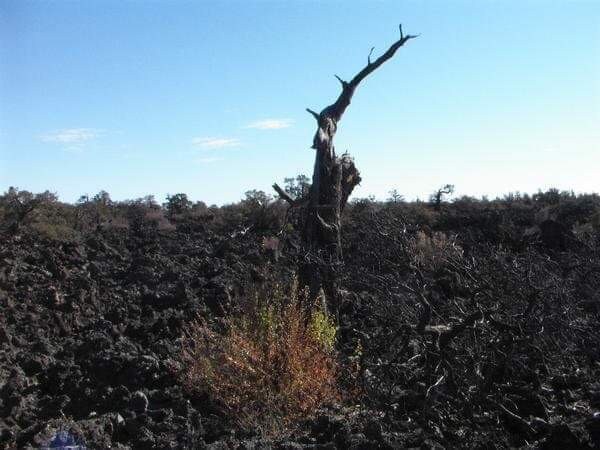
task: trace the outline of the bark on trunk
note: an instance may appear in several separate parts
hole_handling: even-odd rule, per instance
[[[309,289],[309,299],[314,302],[323,288],[328,310],[336,315],[338,310],[338,273],[343,261],[341,242],[341,215],[346,203],[354,188],[361,180],[359,172],[348,154],[337,156],[333,142],[339,122],[350,103],[356,89],[362,80],[388,60],[393,57],[396,51],[408,41],[416,37],[412,35],[404,35],[400,25],[400,39],[392,44],[386,52],[374,61],[371,60],[372,47],[367,65],[348,82],[335,75],[342,85],[342,91],[334,103],[326,107],[319,113],[306,109],[317,120],[317,130],[313,139],[312,148],[316,150],[312,181],[307,202],[301,204],[287,195],[283,195],[280,186],[274,185],[281,198],[287,201],[293,206],[305,207],[302,233],[304,248],[304,259],[299,264],[299,283]]]

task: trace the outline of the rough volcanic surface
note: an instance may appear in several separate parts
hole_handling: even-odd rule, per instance
[[[456,202],[435,213],[426,205],[377,204],[366,201],[351,204],[344,219],[344,260],[338,341],[341,360],[360,367],[359,392],[342,404],[332,405],[277,438],[262,436],[260,430],[241,429],[208,398],[188,395],[179,382],[181,339],[187,323],[199,315],[216,321],[252,286],[277,282],[288,283],[294,272],[299,242],[292,229],[281,233],[282,220],[264,224],[254,212],[227,226],[216,226],[214,216],[196,216],[172,221],[172,229],[135,230],[131,227],[100,226],[80,233],[75,239],[48,238],[25,228],[3,230],[0,239],[0,448],[38,448],[48,444],[57,431],[66,429],[91,448],[165,449],[169,448],[254,449],[502,448],[511,447],[555,449],[600,447],[600,232],[586,215],[575,223],[555,208],[553,218],[535,218],[543,206],[515,201],[514,205]],[[282,243],[277,253],[264,248],[264,238],[277,235]]]

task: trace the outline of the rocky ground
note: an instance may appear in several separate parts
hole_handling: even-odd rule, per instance
[[[348,211],[345,226],[345,267],[338,343],[341,360],[361,363],[361,392],[341,405],[330,405],[279,437],[267,438],[255,429],[239,429],[207,398],[187,395],[179,382],[181,337],[188,322],[198,315],[218,318],[252,285],[291,278],[297,248],[293,237],[282,237],[281,257],[263,246],[263,237],[279,230],[241,227],[226,232],[191,219],[173,229],[136,234],[127,228],[100,227],[73,240],[48,239],[26,231],[5,230],[0,238],[0,448],[38,448],[48,444],[59,429],[67,429],[90,448],[157,449],[178,448],[245,449],[424,448],[600,448],[600,251],[600,233],[591,227],[574,232],[574,225],[560,220],[535,221],[533,211],[447,206],[447,212],[426,213],[426,218],[399,208],[357,204]]]

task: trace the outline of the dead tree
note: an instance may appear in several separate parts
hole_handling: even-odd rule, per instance
[[[444,196],[445,195],[454,193],[454,185],[447,184],[430,195],[430,200],[433,205],[435,210],[438,211],[441,209],[441,203]]]
[[[374,47],[369,53],[366,66],[348,82],[335,75],[341,84],[342,90],[335,102],[325,108],[319,113],[307,108],[308,112],[314,117],[317,123],[317,130],[314,136],[312,148],[316,151],[312,182],[307,198],[301,199],[293,199],[276,184],[272,186],[284,200],[294,207],[302,207],[302,234],[304,259],[299,264],[299,284],[308,288],[310,300],[315,300],[322,288],[330,311],[337,312],[337,274],[342,263],[341,236],[341,215],[346,203],[354,188],[362,180],[352,158],[347,153],[337,156],[333,142],[339,122],[350,103],[356,89],[365,78],[394,56],[397,50],[410,40],[418,36],[404,35],[400,25],[400,39],[393,43],[386,52],[372,62],[371,57]]]

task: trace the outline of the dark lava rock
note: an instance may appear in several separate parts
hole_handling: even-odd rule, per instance
[[[525,396],[515,395],[510,398],[515,402],[518,409],[519,414],[524,417],[533,416],[548,419],[547,411],[539,395],[532,394]]]
[[[600,412],[595,412],[590,419],[587,420],[585,424],[586,428],[595,447],[600,448]]]
[[[133,393],[130,402],[130,408],[137,413],[144,413],[147,411],[149,402],[147,397],[144,393],[140,391],[135,391],[137,392]]]
[[[312,423],[312,431],[314,435],[316,435],[319,443],[324,443],[332,441],[338,432],[344,429],[346,422],[342,416],[328,415],[321,415]]]
[[[283,442],[281,443],[280,443],[276,446],[276,450],[301,450],[305,448],[305,446],[299,443],[295,442]]]
[[[553,426],[550,436],[542,443],[541,449],[546,450],[553,450],[576,449],[583,448],[583,447],[579,440],[568,426],[564,424]]]
[[[397,404],[399,408],[403,411],[411,411],[419,407],[422,403],[424,399],[424,395],[414,390],[408,389],[394,389],[390,395],[390,402]]]
[[[215,415],[211,415],[202,422],[201,428],[199,427],[205,434],[204,438],[207,443],[211,443],[216,442],[222,439],[231,435],[232,430],[227,427],[224,423],[222,419]]]
[[[177,376],[182,338],[190,321],[199,314],[211,324],[225,323],[231,307],[258,285],[287,282],[296,270],[297,238],[290,229],[277,263],[260,248],[264,238],[281,230],[255,226],[241,234],[233,231],[251,218],[234,210],[223,217],[220,211],[191,218],[185,228],[174,219],[175,230],[161,231],[152,226],[81,231],[81,239],[69,245],[23,234],[18,238],[0,229],[0,449],[39,448],[61,427],[77,427],[88,448],[169,449],[335,449],[456,448],[504,448],[538,444],[546,448],[577,448],[588,438],[600,449],[600,416],[570,405],[588,405],[596,411],[600,408],[600,386],[597,381],[598,341],[596,322],[600,277],[597,232],[579,249],[569,228],[548,220],[535,227],[534,240],[523,247],[522,231],[533,224],[533,210],[527,204],[506,214],[494,211],[438,212],[430,225],[464,249],[464,255],[418,265],[421,280],[415,280],[409,244],[423,221],[407,210],[407,219],[389,216],[393,211],[383,204],[378,212],[359,205],[350,209],[344,234],[346,260],[339,286],[343,289],[338,347],[341,362],[357,352],[360,341],[360,374],[364,373],[365,402],[355,409],[324,408],[317,419],[308,418],[274,444],[261,440],[259,427],[240,431],[235,418],[225,416],[217,403],[186,393]],[[414,333],[420,305],[413,296],[396,291],[403,284],[422,286],[435,314],[429,325],[459,325],[475,308],[484,307],[495,314],[460,331],[440,354],[435,336]],[[526,434],[509,433],[485,399],[490,396],[532,425]],[[438,368],[447,374],[442,388],[425,398],[440,374]],[[480,306],[470,301],[481,293]]]
[[[590,406],[593,408],[600,408],[600,384],[595,384],[588,389],[588,394],[590,402]]]
[[[364,433],[367,438],[371,440],[375,440],[378,441],[382,439],[382,431],[383,433],[382,425],[376,420],[370,420],[366,425],[364,429]]]
[[[357,433],[349,436],[346,443],[344,447],[340,448],[346,448],[354,450],[358,450],[362,449],[369,450],[371,449],[374,450],[379,448],[379,444],[373,440],[369,440],[368,437],[361,433]]]
[[[228,450],[231,448],[230,447],[226,441],[219,441],[208,444],[204,447],[207,450]]]
[[[432,439],[428,439],[424,440],[420,447],[421,450],[445,450],[445,447],[436,441]]]

